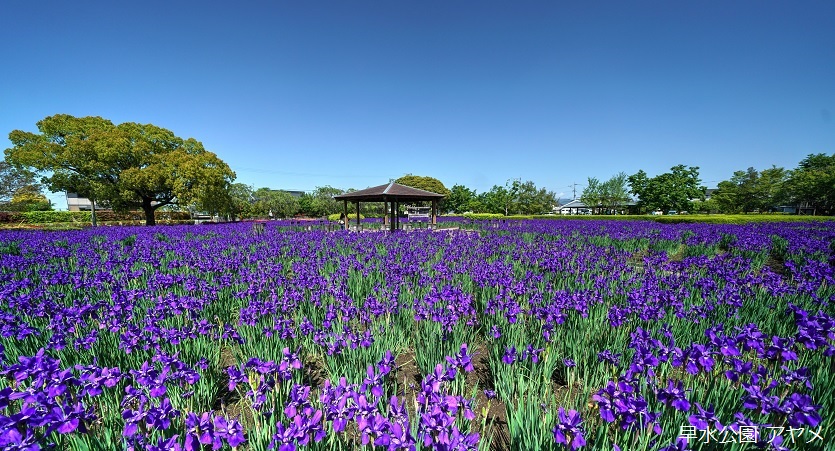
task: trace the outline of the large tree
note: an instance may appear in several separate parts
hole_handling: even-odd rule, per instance
[[[807,203],[814,208],[814,213],[832,213],[835,209],[835,154],[830,156],[822,154],[811,154],[801,161],[796,169],[791,172],[786,184],[788,192],[797,203]]]
[[[665,173],[651,178],[642,170],[635,174],[628,177],[631,193],[638,197],[638,206],[649,211],[656,210],[666,211],[673,210],[685,211],[691,209],[691,199],[704,200],[706,187],[700,185],[700,181],[698,167],[688,167],[684,165],[678,165],[671,168],[671,172]]]
[[[446,202],[451,192],[441,181],[435,178],[427,176],[420,176],[408,174],[395,180],[395,183],[447,196],[438,202],[438,209],[441,211],[445,211],[449,208]],[[430,202],[418,202],[418,204],[428,205]]]
[[[216,196],[228,189],[235,176],[231,169],[213,153],[205,150],[200,142],[192,138],[182,139],[165,129],[151,124],[125,123],[117,125],[100,117],[78,117],[62,114],[45,118],[37,123],[38,133],[15,130],[8,135],[14,147],[5,150],[7,160],[16,166],[29,167],[44,175],[42,182],[52,190],[76,192],[95,201],[105,201],[116,211],[139,209],[144,211],[147,225],[155,225],[154,210],[167,205],[193,205],[208,196]]]

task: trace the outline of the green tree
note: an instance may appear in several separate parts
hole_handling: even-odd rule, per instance
[[[450,196],[450,190],[446,188],[442,182],[436,178],[425,176],[419,176],[408,174],[395,180],[395,183],[439,194],[446,196]]]
[[[786,183],[787,192],[796,203],[808,203],[814,210],[814,214],[822,213],[831,214],[835,205],[835,154],[830,156],[822,154],[811,154],[801,161],[796,169],[791,172]]]
[[[312,217],[321,217],[342,212],[342,203],[333,199],[333,196],[341,194],[346,191],[329,186],[316,187],[312,193],[305,193],[299,201],[300,211],[303,214]]]
[[[274,218],[292,218],[295,214],[299,212],[300,207],[298,199],[288,192],[279,190],[274,190],[264,187],[255,191],[254,196],[254,211],[257,216],[267,217],[271,211]]]
[[[751,167],[744,171],[735,171],[730,179],[719,183],[718,188],[712,197],[721,211],[725,213],[747,212],[759,211],[763,212],[771,210],[781,203],[785,202],[787,198],[784,184],[788,175],[786,170],[775,166],[760,172]]]
[[[154,210],[167,205],[193,205],[205,197],[218,195],[226,190],[235,177],[231,169],[213,153],[205,150],[199,140],[179,138],[170,131],[151,124],[124,123],[117,125],[100,117],[77,118],[69,115],[54,115],[37,122],[39,133],[32,133],[19,130],[12,131],[8,136],[14,147],[5,150],[6,159],[16,166],[29,167],[40,173],[52,174],[41,179],[53,191],[72,191],[96,201],[106,201],[116,211],[143,209],[147,225],[155,225]]]
[[[216,192],[206,193],[200,199],[198,203],[198,209],[228,217],[234,220],[241,220],[252,214],[252,208],[254,200],[252,188],[244,183],[234,183],[222,188]]]
[[[580,196],[580,201],[588,207],[593,209],[597,209],[602,206],[604,199],[604,188],[602,183],[597,178],[589,177],[586,186]]]
[[[10,211],[52,211],[52,205],[48,198],[41,193],[37,185],[26,185],[16,190],[10,202],[6,204],[6,209]]]
[[[485,213],[503,214],[508,216],[512,201],[511,194],[507,188],[503,186],[495,185],[488,191],[478,195],[478,201],[482,206]]]
[[[720,211],[720,208],[716,200],[712,197],[703,201],[694,202],[692,207],[694,211],[699,213],[708,214]]]
[[[609,209],[613,210],[630,200],[628,185],[628,178],[627,174],[620,172],[602,184],[602,204]]]
[[[739,191],[739,186],[731,180],[726,180],[718,183],[716,190],[711,197],[711,200],[714,201],[716,206],[721,213],[736,213],[741,211],[741,203],[739,199],[740,195]]]
[[[16,192],[22,188],[33,187],[40,193],[40,185],[36,182],[35,175],[30,171],[15,167],[3,159],[0,163],[0,204],[11,201]]]
[[[489,213],[509,215],[522,214],[530,215],[551,212],[558,202],[555,194],[544,188],[537,188],[534,182],[516,179],[507,181],[505,186],[494,185],[489,191],[476,195],[469,203],[471,211],[478,213]]]
[[[510,193],[511,200],[510,204],[512,209],[511,213],[516,214],[533,215],[546,213],[550,213],[554,207],[558,202],[554,193],[548,191],[544,188],[537,188],[534,182],[530,181],[513,180],[508,189]]]
[[[786,184],[790,172],[781,167],[773,166],[760,172],[759,183],[760,211],[770,211],[779,206],[786,203],[789,199],[788,193],[786,189]]]
[[[456,184],[451,188],[448,196],[444,202],[446,210],[458,213],[463,213],[468,211],[472,211],[471,206],[472,201],[476,198],[476,192],[462,185]]]
[[[684,165],[678,165],[671,168],[671,172],[662,174],[649,179],[643,169],[627,178],[630,188],[630,192],[638,197],[638,206],[643,209],[651,211],[657,209],[665,212],[671,210],[687,211],[691,210],[691,199],[704,200],[706,188],[700,185],[701,181],[699,177],[698,167],[688,167]]]
[[[438,211],[447,211],[449,208],[446,202],[450,192],[441,181],[435,178],[427,176],[420,176],[408,174],[395,180],[395,183],[447,196],[438,202]],[[416,204],[429,205],[431,202],[419,202]]]

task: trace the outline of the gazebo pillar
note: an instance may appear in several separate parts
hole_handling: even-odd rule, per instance
[[[391,202],[390,203],[390,211],[388,212],[391,216],[390,221],[390,229],[392,232],[396,229],[395,216],[395,212],[394,214],[395,208],[395,202],[393,201]]]
[[[385,202],[384,200],[383,205],[384,203],[383,208],[383,226],[387,225],[388,221],[387,222],[388,212],[388,202]]]
[[[431,214],[431,223],[433,226],[436,225],[437,221],[437,201],[433,200],[432,199]]]
[[[360,201],[357,201],[356,204],[356,219],[357,231],[360,231]]]
[[[347,200],[343,200],[343,214],[344,226],[344,230],[348,230],[349,228],[348,220],[347,213],[348,215],[347,204]]]

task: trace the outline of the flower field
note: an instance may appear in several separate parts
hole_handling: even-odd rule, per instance
[[[835,450],[835,223],[661,224],[650,222],[527,220],[476,226],[473,230],[364,233],[292,230],[272,221],[258,234],[246,223],[212,226],[118,227],[59,232],[4,231],[0,238],[0,450],[352,450],[542,450]]]

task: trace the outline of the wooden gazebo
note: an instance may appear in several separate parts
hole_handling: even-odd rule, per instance
[[[342,200],[345,220],[345,228],[348,229],[350,223],[347,219],[348,211],[347,202],[356,203],[356,223],[359,229],[360,219],[360,202],[382,202],[386,205],[385,210],[389,212],[390,231],[399,229],[399,218],[397,212],[401,201],[431,201],[431,224],[435,225],[437,221],[437,202],[446,196],[443,195],[391,182],[386,184],[340,195],[334,196],[334,200]],[[384,216],[384,225],[387,220]]]

